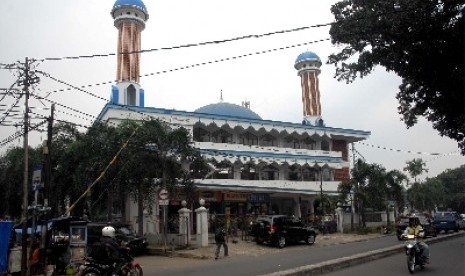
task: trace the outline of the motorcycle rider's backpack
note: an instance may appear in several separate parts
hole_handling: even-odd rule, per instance
[[[215,234],[215,242],[223,242],[225,241],[225,237],[226,233],[223,227],[220,227],[216,229]]]

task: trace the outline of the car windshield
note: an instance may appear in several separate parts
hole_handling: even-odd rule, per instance
[[[452,213],[436,213],[434,216],[434,218],[438,219],[447,218],[453,218],[454,216],[454,214]]]

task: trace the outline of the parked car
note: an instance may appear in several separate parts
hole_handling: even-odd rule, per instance
[[[283,248],[287,243],[304,241],[310,245],[314,243],[317,235],[315,230],[311,227],[306,225],[299,219],[291,216],[279,215],[272,215],[268,216],[263,216],[259,217],[254,225],[253,230],[257,244],[268,243],[275,245],[279,248]]]
[[[413,218],[417,220],[417,224],[420,224],[424,230],[424,237],[435,237],[437,236],[437,232],[430,218],[424,215],[420,214],[415,214],[410,216],[402,217],[397,221],[396,226],[396,235],[399,241],[400,240],[404,239],[402,235],[409,224],[409,219]]]
[[[451,230],[457,232],[461,229],[465,230],[465,222],[460,216],[457,212],[449,211],[445,212],[438,212],[434,214],[433,219],[433,224],[435,228],[438,233],[441,231],[445,231],[446,233]]]
[[[103,227],[107,226],[111,226],[115,228],[116,238],[120,244],[126,246],[130,249],[130,253],[134,255],[146,254],[148,244],[146,238],[136,235],[129,224],[118,222],[107,223],[103,222],[90,222],[87,224],[88,238],[88,244],[90,245],[94,243],[99,241],[101,236]]]

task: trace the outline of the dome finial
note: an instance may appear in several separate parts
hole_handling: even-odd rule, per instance
[[[220,102],[223,102],[223,97],[222,88],[220,91]]]

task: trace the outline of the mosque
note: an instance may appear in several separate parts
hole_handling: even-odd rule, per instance
[[[210,211],[217,214],[243,215],[247,213],[262,214],[288,214],[306,218],[314,216],[314,203],[321,193],[336,195],[338,184],[350,178],[348,152],[350,143],[365,140],[371,135],[369,131],[330,127],[326,126],[322,117],[322,108],[320,102],[319,79],[321,60],[315,53],[308,51],[301,53],[295,60],[294,67],[301,82],[303,114],[302,122],[297,123],[268,120],[264,119],[250,109],[250,105],[246,101],[241,105],[221,101],[217,103],[208,104],[193,111],[187,111],[150,107],[146,107],[144,101],[144,90],[139,83],[140,67],[141,34],[149,17],[148,12],[142,0],[117,0],[111,12],[115,26],[118,30],[117,80],[116,85],[112,86],[110,102],[105,105],[98,117],[103,122],[117,123],[128,118],[138,120],[145,116],[150,116],[177,127],[184,127],[190,131],[194,146],[208,162],[211,172],[203,179],[195,179],[199,199],[204,199]],[[126,221],[135,223],[137,216],[137,207],[128,201]],[[146,232],[157,231],[157,217],[148,217],[143,220],[153,224],[144,227]],[[173,210],[179,209],[181,198],[170,198],[169,207]],[[156,203],[155,210],[160,207]]]

